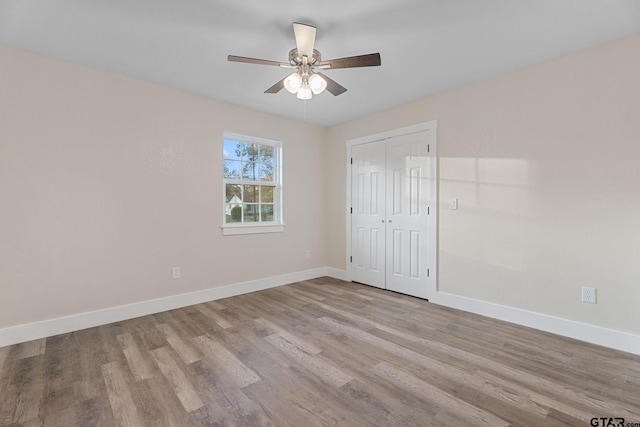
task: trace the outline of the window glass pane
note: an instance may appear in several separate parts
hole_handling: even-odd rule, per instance
[[[261,147],[260,156],[259,160],[261,164],[261,179],[268,177],[268,181],[273,181],[273,175],[275,168],[275,154],[274,147],[263,145]]]
[[[224,178],[236,179],[240,179],[241,175],[241,162],[236,160],[224,160]]]
[[[243,160],[247,161],[251,161],[254,162],[259,160],[259,146],[258,144],[248,143],[244,143],[243,152]]]
[[[267,205],[262,204],[264,205],[260,205],[261,207],[261,221],[265,222],[269,222],[273,221],[274,209],[273,204]]]
[[[227,223],[238,223],[242,222],[242,205],[240,204],[227,203],[225,206],[225,215]]]
[[[260,189],[260,202],[265,203],[273,203],[274,187],[268,186],[261,186]]]
[[[258,211],[259,205],[253,204],[245,204],[244,207],[244,222],[258,222],[259,220],[259,213]]]
[[[243,200],[245,203],[249,203],[258,202],[258,198],[259,194],[258,193],[258,189],[259,187],[255,185],[243,185],[244,192],[243,196]]]
[[[259,172],[258,176],[260,181],[273,182],[274,178],[274,168],[266,164],[264,164],[260,163],[259,165],[258,163],[258,172]]]
[[[223,155],[225,159],[238,160],[242,152],[241,148],[243,144],[239,141],[228,139],[224,139]]]
[[[226,193],[225,195],[227,203],[242,203],[242,188],[240,185],[230,184],[226,184]]]
[[[241,189],[241,185],[226,184],[225,207],[225,218],[227,223],[237,223],[242,221],[242,202],[241,195],[242,197]]]
[[[262,162],[272,164],[274,163],[274,148],[271,146],[265,145],[261,145],[260,148],[260,157],[259,161]]]
[[[242,165],[242,179],[254,181],[258,181],[258,168],[256,163],[252,162],[243,162]]]

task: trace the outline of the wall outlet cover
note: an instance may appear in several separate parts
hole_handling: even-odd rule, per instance
[[[596,288],[590,287],[582,287],[582,301],[585,302],[595,304],[596,302]]]

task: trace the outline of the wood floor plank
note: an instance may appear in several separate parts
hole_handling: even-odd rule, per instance
[[[218,300],[219,301],[213,300],[215,301],[211,301],[207,302],[208,305],[213,308],[217,310],[223,310],[227,309],[227,307],[222,301]],[[229,299],[226,300],[229,301]]]
[[[55,411],[49,411],[46,415],[41,413],[39,417],[47,419],[47,425],[58,426],[75,425],[79,425],[78,420],[76,416],[77,414],[74,406],[68,406]],[[41,419],[35,420],[33,426],[41,426]],[[29,425],[28,423],[25,425]]]
[[[315,400],[310,399],[298,390],[292,393],[286,386],[288,381],[282,379],[282,375],[279,375],[277,381],[262,381],[246,388],[243,392],[255,401],[259,401],[261,406],[266,410],[275,425],[288,425],[321,426],[326,425],[327,416],[321,417],[320,414],[323,409],[317,406]],[[332,417],[332,425],[335,425],[336,418]]]
[[[353,378],[339,369],[322,359],[306,352],[302,349],[279,334],[274,334],[264,338],[275,347],[282,351],[293,359],[298,361],[308,370],[312,371],[320,378],[326,382],[336,387],[340,387],[352,380]]]
[[[39,340],[0,348],[0,426],[206,426],[411,426],[502,425],[525,426],[588,426],[592,417],[620,416],[633,425],[640,422],[640,356],[626,353],[433,304],[415,298],[336,279],[323,277]]]
[[[7,358],[10,350],[11,350],[11,347],[7,346],[5,347],[0,347],[0,372],[2,372],[2,369]]]
[[[107,390],[102,371],[102,365],[111,362],[105,349],[104,329],[98,328],[91,328],[71,333],[70,338],[73,343],[73,347],[77,349],[77,360],[72,369],[77,373],[78,379],[74,384],[74,395],[76,402],[76,418],[79,426],[89,425],[104,426],[116,424],[110,405]],[[119,350],[119,344],[115,349]],[[115,354],[123,354],[119,351]]]
[[[5,362],[6,376],[2,375],[2,384],[0,384],[0,424],[7,424],[33,422],[37,419],[46,381],[44,375],[44,355],[24,357]]]
[[[199,317],[206,322],[210,321],[193,306],[188,306],[177,310],[171,310],[166,312],[156,313],[155,317],[156,321],[156,329],[158,324],[166,324],[172,327],[178,334],[181,338],[198,336],[206,332],[205,325],[195,320]]]
[[[77,401],[75,407],[75,417],[76,423],[68,423],[63,425],[88,426],[105,426],[116,425],[116,422],[109,407],[103,403],[108,402],[108,398],[104,401],[96,397],[87,399]],[[49,425],[55,425],[53,422]]]
[[[197,310],[198,310],[206,316],[210,318],[217,324],[222,328],[225,329],[232,327],[233,325],[215,311],[210,308],[207,304],[200,304],[195,306]]]
[[[238,323],[253,320],[260,317],[260,309],[255,307],[256,301],[254,298],[240,298],[244,295],[231,298],[224,299],[224,310],[233,314],[238,319],[233,323]],[[211,307],[215,308],[216,307],[208,303]]]
[[[137,382],[153,377],[153,368],[148,357],[144,357],[133,337],[130,333],[125,333],[123,334],[117,335],[117,339],[121,345],[123,353],[131,370]]]
[[[19,344],[15,347],[14,352],[13,359],[20,359],[37,356],[43,355],[45,351],[46,347],[46,338],[44,338]]]
[[[548,414],[544,422],[544,426],[559,427],[569,427],[576,426],[585,425],[584,421],[571,416],[568,414],[558,411],[554,409],[550,409]],[[592,425],[590,421],[589,425]]]
[[[46,419],[56,419],[60,417],[75,417],[75,411],[76,397],[74,392],[76,385],[81,378],[79,370],[73,368],[79,365],[78,349],[74,343],[71,334],[64,334],[48,338],[44,358],[44,375],[47,380],[44,385],[43,395],[40,404],[39,417]]]
[[[174,330],[167,324],[161,324],[156,326],[164,335],[168,343],[181,358],[185,364],[189,364],[201,360],[201,355],[196,348],[182,340]]]
[[[167,348],[165,347],[150,351],[152,355],[160,370],[169,382],[186,411],[191,412],[203,406],[204,405],[197,392],[173,356]]]
[[[200,336],[195,338],[195,340],[199,345],[202,351],[209,354],[214,358],[220,362],[227,373],[233,378],[237,385],[241,388],[261,380],[261,379],[258,375],[245,365],[228,350],[224,347],[207,336]]]
[[[492,427],[509,426],[508,422],[488,412],[446,393],[430,384],[423,381],[386,362],[380,362],[373,370],[374,373],[391,382],[410,393],[425,397],[424,399],[438,406],[441,410],[455,414],[459,416],[463,413],[466,420],[470,425],[474,425]]]
[[[264,378],[263,374],[268,375],[273,372],[290,367],[291,363],[289,360],[273,350],[273,346],[261,338],[263,338],[273,333],[271,329],[265,328],[252,321],[242,325],[242,329],[237,330],[235,333],[226,335],[223,339],[219,339],[220,343],[239,359],[240,359],[245,366],[249,366],[260,378]]]
[[[134,400],[130,387],[127,383],[126,372],[121,363],[117,362],[112,362],[102,366],[102,371],[113,415],[118,424],[124,426],[141,426],[143,425],[139,415],[138,407],[133,404]]]
[[[401,305],[413,308],[421,308],[421,303],[418,299],[414,298],[407,297],[403,295],[395,293],[389,292],[383,292],[379,290],[374,290],[368,287],[363,287],[358,289],[358,292],[365,295],[375,299],[373,300],[381,300],[395,304]]]
[[[484,410],[488,412],[499,413],[501,418],[514,426],[541,425],[546,425],[548,414],[550,409],[541,405],[527,401],[517,394],[507,391],[504,393],[508,395],[501,399],[483,391],[469,387],[462,387],[456,392],[455,397],[460,400]]]
[[[310,292],[305,289],[301,287],[288,287],[282,290],[289,295],[292,295],[304,301],[314,303],[318,301],[323,301],[327,298],[321,294]]]
[[[393,355],[395,359],[413,363],[423,366],[427,369],[456,380],[462,381],[467,377],[473,374],[476,370],[468,367],[465,369],[454,365],[446,364],[434,359],[419,353],[358,329],[341,323],[333,319],[324,317],[319,320],[339,330],[348,334],[355,339],[359,339]]]
[[[244,389],[240,389],[235,382],[228,375],[226,371],[218,371],[219,366],[206,358],[192,365],[195,381],[205,400],[207,410],[204,415],[208,418],[216,414],[224,418],[216,425],[267,426],[275,425],[273,421],[273,415],[264,407],[260,401],[255,401],[245,394]],[[200,415],[197,410],[194,414]]]
[[[310,354],[319,354],[322,350],[316,346],[310,343],[291,333],[269,321],[262,318],[255,320],[254,321],[262,326],[272,330],[275,334],[276,333],[296,346],[306,352]]]
[[[435,414],[430,407],[423,402],[408,394],[400,394],[376,381],[361,381],[356,379],[342,386],[343,397],[354,409],[354,413],[358,413],[363,418],[367,420],[369,426],[418,426],[425,427],[439,425],[432,422]]]

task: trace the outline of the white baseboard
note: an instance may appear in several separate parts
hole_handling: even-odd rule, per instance
[[[326,267],[304,271],[213,288],[120,306],[0,329],[0,347],[84,329],[205,302],[326,276],[342,280],[349,280],[347,271]],[[438,292],[430,301],[437,304],[490,317],[627,352],[640,355],[640,336],[560,318],[446,293]]]
[[[325,267],[234,284],[150,300],[78,314],[31,323],[8,327],[0,329],[0,347],[52,336],[138,317],[209,301],[238,295],[316,278],[328,275]]]
[[[445,293],[439,292],[429,301],[437,304],[490,317],[579,340],[619,350],[640,355],[640,336],[552,316],[501,305]]]

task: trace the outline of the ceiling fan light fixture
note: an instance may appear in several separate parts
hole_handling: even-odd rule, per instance
[[[297,97],[298,99],[307,100],[312,98],[313,94],[312,90],[308,82],[303,82],[299,89],[297,93]]]
[[[322,60],[320,52],[315,49],[316,27],[310,25],[293,22],[293,27],[296,47],[289,51],[289,63],[234,55],[228,55],[227,60],[233,62],[256,64],[274,66],[297,70],[291,74],[283,78],[263,92],[273,94],[280,92],[283,87],[292,94],[296,94],[299,99],[308,100],[326,90],[336,97],[348,90],[320,71],[335,69],[381,66],[380,53],[374,53],[327,60]]]
[[[326,80],[319,75],[315,74],[313,74],[308,78],[310,88],[313,93],[313,94],[317,95],[321,93],[326,89],[327,85],[327,84]]]
[[[296,94],[302,86],[302,77],[296,71],[287,77],[283,82],[285,89],[292,94]]]

